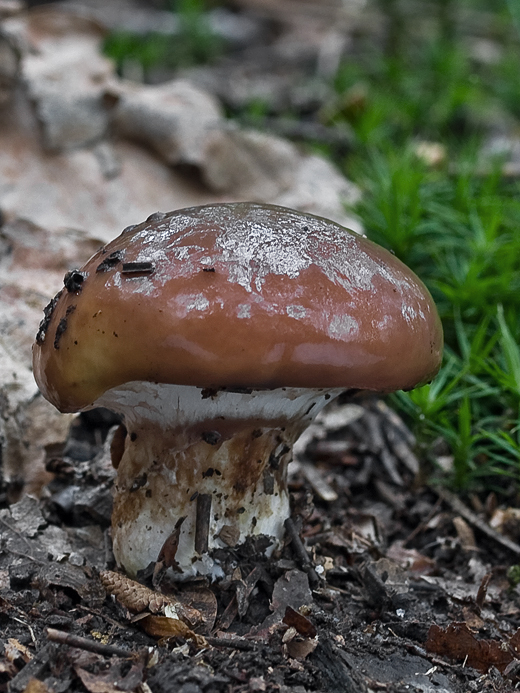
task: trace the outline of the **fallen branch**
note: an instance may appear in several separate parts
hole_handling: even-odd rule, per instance
[[[292,519],[289,518],[285,520],[284,526],[296,556],[300,562],[301,567],[307,574],[311,588],[316,588],[320,582],[319,578],[313,566],[310,558]]]
[[[452,510],[457,513],[467,521],[487,536],[503,546],[520,557],[520,545],[495,530],[488,524],[466,506],[456,495],[445,489],[437,487],[433,489],[443,501],[449,505]]]
[[[108,645],[89,639],[51,628],[47,628],[47,636],[50,641],[81,649],[98,654],[106,656],[115,656],[128,658],[132,656],[133,652],[116,646]]]

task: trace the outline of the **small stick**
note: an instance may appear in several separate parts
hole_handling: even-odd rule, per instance
[[[211,504],[212,500],[210,494],[198,494],[196,501],[196,521],[194,547],[196,552],[199,554],[207,553],[208,549],[209,530],[210,524]]]
[[[375,448],[374,452],[379,458],[394,484],[403,487],[404,483],[397,469],[396,460],[385,443],[379,420],[377,415],[371,412],[366,412],[364,419],[368,430],[368,434],[370,438],[370,444]]]
[[[488,588],[492,577],[492,573],[488,573],[483,576],[477,594],[476,600],[476,605],[480,613],[484,605],[485,600],[487,595]]]
[[[235,637],[231,638],[222,638],[216,637],[206,636],[206,640],[209,645],[215,647],[220,647],[231,648],[239,650],[246,650],[244,651],[255,649],[256,642],[250,641],[243,638],[239,638]]]
[[[428,524],[437,513],[442,503],[442,498],[439,497],[431,510],[428,515],[421,523],[417,525],[414,529],[403,542],[403,547],[410,543],[414,538],[426,528]]]
[[[128,658],[132,656],[133,652],[116,646],[108,645],[95,641],[51,628],[47,628],[47,636],[49,640],[62,644],[81,649],[105,656],[116,656]]]
[[[75,608],[84,612],[95,615],[105,620],[109,624],[122,630],[127,630],[129,625],[125,625],[113,619],[104,613],[100,610],[88,607],[78,604]]]
[[[435,487],[434,490],[442,500],[448,504],[452,510],[460,515],[471,524],[492,539],[518,556],[520,553],[520,545],[495,530],[468,508],[457,496],[446,489]]]
[[[148,261],[141,262],[131,262],[123,263],[122,267],[121,274],[127,275],[144,274],[149,274],[153,273],[154,269],[154,264]]]
[[[284,525],[294,551],[302,566],[308,576],[311,587],[314,588],[318,586],[320,582],[320,580],[313,566],[310,558],[293,521],[291,518],[287,518],[284,523]]]
[[[30,543],[28,539],[17,529],[11,526],[5,519],[1,518],[0,519],[0,523],[1,523],[9,530],[16,535],[22,540],[24,541],[29,548],[32,548]],[[25,557],[32,558],[31,556],[27,556]],[[25,554],[21,555],[25,556]],[[32,560],[36,560],[38,559],[34,559]]]
[[[224,631],[228,629],[238,614],[238,602],[237,595],[236,592],[220,617],[218,621],[218,630]]]

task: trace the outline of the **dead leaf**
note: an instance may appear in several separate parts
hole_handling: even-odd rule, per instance
[[[226,545],[230,547],[234,547],[237,543],[240,537],[240,531],[238,527],[229,525],[223,525],[219,533],[219,537]]]
[[[189,606],[201,614],[202,622],[197,628],[197,631],[209,634],[213,628],[216,620],[218,606],[216,596],[212,590],[206,587],[195,587],[193,588],[183,588],[177,595],[179,599],[185,606]]]
[[[297,635],[284,643],[283,648],[284,654],[292,659],[299,661],[304,659],[315,650],[318,644],[318,640],[317,636],[314,638],[303,638]]]
[[[430,628],[426,645],[427,650],[441,656],[458,661],[463,661],[466,665],[474,668],[483,673],[487,672],[493,665],[502,673],[510,663],[517,658],[520,647],[520,629],[508,640],[501,641],[493,639],[478,639],[470,630],[465,622],[454,622],[444,629],[434,624]]]
[[[312,638],[316,636],[317,632],[315,627],[310,620],[289,606],[286,609],[283,621],[289,628],[293,628],[302,636],[308,638]]]
[[[0,675],[5,675],[9,679],[13,678],[18,672],[18,668],[11,662],[6,659],[2,659],[0,662]]]
[[[121,693],[121,691],[134,691],[143,682],[144,662],[143,658],[132,661],[128,669],[128,660],[112,657],[108,663],[104,657],[91,653],[82,652],[72,655],[74,670],[89,693]]]
[[[414,549],[406,549],[401,541],[395,541],[386,552],[386,557],[398,564],[403,568],[417,575],[426,575],[433,574],[437,569],[435,561],[424,555]]]
[[[15,662],[16,660],[21,658],[26,664],[31,660],[33,656],[26,646],[25,646],[16,639],[10,637],[5,645],[5,654],[7,658],[10,662]]]
[[[516,541],[520,536],[520,509],[512,507],[504,509],[499,508],[494,511],[489,523],[492,528]]]
[[[190,640],[199,648],[205,647],[207,643],[205,639],[202,635],[195,634],[185,623],[177,619],[164,616],[151,615],[147,615],[139,621],[140,626],[151,636],[160,639],[181,637],[185,639]]]
[[[304,659],[317,648],[318,640],[317,631],[312,623],[304,616],[290,607],[287,607],[283,621],[285,625],[289,626],[282,639],[284,655],[299,661]]]
[[[179,539],[182,526],[186,517],[180,517],[177,521],[173,530],[164,543],[159,552],[154,570],[153,581],[156,587],[160,582],[160,578],[169,567],[176,572],[180,572],[181,571],[175,558],[178,547]]]

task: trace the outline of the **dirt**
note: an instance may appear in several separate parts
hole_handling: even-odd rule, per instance
[[[9,507],[5,491],[0,512],[0,619],[1,625],[0,690],[15,693],[38,691],[179,691],[183,693],[236,692],[366,692],[371,691],[448,693],[513,690],[518,679],[517,630],[520,625],[520,595],[509,570],[519,556],[466,521],[430,488],[419,484],[392,448],[388,415],[394,420],[393,439],[406,432],[402,425],[379,401],[344,402],[321,421],[321,432],[313,431],[290,476],[293,512],[284,547],[267,561],[250,545],[228,550],[228,577],[217,583],[175,584],[155,566],[138,578],[149,590],[135,607],[136,586],[117,573],[117,596],[107,593],[107,577],[116,571],[110,545],[111,491],[113,476],[106,437],[115,422],[112,415],[101,409],[79,417],[63,450],[49,453],[46,467],[55,477],[40,500],[26,496]],[[171,599],[198,616],[193,628],[164,615],[163,604]],[[375,419],[384,443],[386,468],[367,433]],[[353,406],[357,420],[337,428],[337,415],[348,421]],[[311,486],[303,472],[310,463],[317,473]],[[402,485],[392,482],[398,473]],[[485,510],[479,520],[487,523]]]

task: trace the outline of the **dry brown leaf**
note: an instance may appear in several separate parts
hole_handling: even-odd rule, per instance
[[[282,638],[284,655],[299,661],[305,659],[308,655],[314,651],[318,643],[318,638],[316,629],[309,619],[289,606],[287,606],[282,622],[289,627]]]
[[[190,640],[199,648],[205,647],[207,643],[205,639],[202,635],[195,634],[187,625],[180,620],[164,616],[148,615],[139,621],[140,625],[150,636],[161,639],[176,637],[181,637],[185,639]]]
[[[13,678],[18,672],[18,668],[11,662],[6,659],[2,659],[0,662],[0,675],[5,675],[9,679]]]
[[[193,588],[183,588],[178,595],[179,599],[184,605],[188,605],[198,611],[202,617],[202,623],[196,630],[205,634],[209,634],[213,629],[215,622],[218,608],[217,599],[213,591],[206,587],[195,587]]]
[[[417,575],[426,575],[433,574],[437,569],[436,562],[414,549],[408,549],[404,547],[401,541],[396,541],[390,546],[386,552],[387,557],[398,564],[403,568]]]
[[[511,507],[504,509],[499,508],[494,511],[489,523],[492,528],[509,537],[516,541],[520,538],[520,509]]]
[[[45,683],[35,678],[31,678],[23,692],[24,693],[51,693],[50,690]]]
[[[285,641],[283,648],[284,654],[292,659],[299,661],[304,659],[315,650],[318,644],[318,640],[317,636],[314,638],[304,638],[297,635],[286,642]]]
[[[157,560],[154,570],[154,587],[156,583],[157,576],[167,569],[170,568],[175,571],[180,571],[177,561],[175,559],[182,525],[186,517],[180,517],[177,521],[173,531],[168,537],[161,548]]]
[[[289,606],[285,609],[285,614],[282,620],[284,624],[290,628],[294,628],[297,632],[300,635],[307,638],[314,638],[317,634],[316,628],[311,622],[310,620],[300,613]]]
[[[15,660],[21,658],[26,664],[31,660],[33,656],[26,646],[20,643],[17,639],[13,638],[9,638],[5,646],[5,654],[7,658],[10,662],[14,662]]]
[[[237,527],[230,525],[223,525],[219,533],[219,537],[226,545],[230,547],[234,547],[237,543],[240,537],[240,531]]]
[[[501,641],[493,639],[478,639],[470,630],[466,622],[454,622],[444,629],[436,625],[430,626],[426,648],[430,652],[458,661],[463,661],[466,665],[485,673],[493,666],[503,672],[510,663],[517,658],[520,650],[520,629],[508,640]]]

